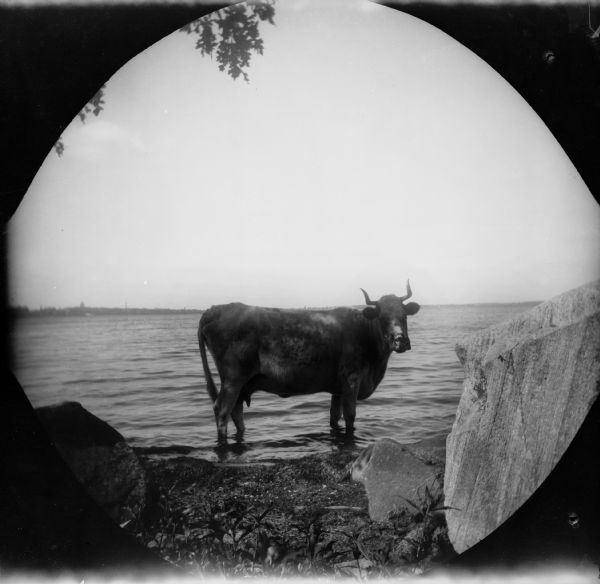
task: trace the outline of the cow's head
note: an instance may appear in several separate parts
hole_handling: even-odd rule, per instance
[[[409,282],[407,280],[406,295],[399,297],[392,294],[383,296],[377,301],[372,301],[365,290],[361,289],[364,295],[367,306],[363,311],[363,315],[370,320],[379,319],[381,323],[384,334],[389,343],[390,349],[398,353],[401,353],[411,349],[410,341],[407,328],[407,316],[416,314],[420,308],[419,304],[412,302],[404,305],[404,301],[411,297],[412,293]]]

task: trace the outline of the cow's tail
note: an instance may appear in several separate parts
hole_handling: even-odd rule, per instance
[[[218,392],[211,373],[208,362],[206,350],[206,341],[205,336],[202,330],[202,324],[200,323],[198,334],[199,347],[208,394],[213,404],[216,402],[218,396]]]

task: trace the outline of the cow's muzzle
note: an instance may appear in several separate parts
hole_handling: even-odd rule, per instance
[[[406,351],[411,350],[411,346],[410,341],[407,337],[401,335],[393,336],[393,341],[392,345],[394,351],[398,353],[402,353]]]

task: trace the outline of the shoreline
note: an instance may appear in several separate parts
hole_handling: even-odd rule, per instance
[[[238,442],[231,438],[226,446],[218,446],[216,441],[210,446],[200,446],[177,443],[166,445],[137,445],[125,434],[124,439],[138,456],[166,460],[179,457],[186,457],[211,463],[232,462],[238,461],[244,464],[268,462],[292,462],[300,459],[342,454],[358,456],[364,449],[381,439],[389,439],[399,442],[418,458],[435,460],[438,464],[443,464],[445,456],[445,440],[451,429],[451,425],[444,431],[440,431],[425,438],[398,441],[394,436],[383,436],[379,438],[370,437],[357,440],[347,437],[344,430],[340,430],[333,436],[329,435],[329,441],[319,440],[310,446],[306,445],[301,449],[292,446],[289,450],[281,447],[273,447],[263,450],[260,442],[254,443]]]
[[[224,446],[219,446],[215,443],[212,447],[202,447],[177,444],[166,446],[135,446],[128,442],[137,456],[147,459],[167,461],[179,458],[186,458],[216,465],[243,465],[248,466],[264,464],[276,464],[282,462],[293,462],[301,459],[334,455],[345,455],[358,456],[369,444],[342,443],[320,444],[312,449],[305,447],[301,449],[285,449],[281,452],[276,451],[272,448],[266,450],[259,447],[249,447],[243,442],[231,442]]]
[[[183,455],[165,458],[135,450],[146,473],[148,484],[148,502],[142,514],[121,525],[141,543],[160,557],[194,575],[259,576],[338,576],[365,577],[413,575],[442,564],[455,555],[448,541],[441,501],[419,500],[382,522],[369,519],[369,504],[364,485],[350,480],[351,466],[361,448],[324,454],[318,453],[298,458],[257,461],[212,461]]]

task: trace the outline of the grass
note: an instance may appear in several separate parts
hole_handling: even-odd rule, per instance
[[[448,540],[441,501],[435,499],[427,489],[418,495],[417,500],[407,502],[407,507],[384,522],[372,522],[367,514],[368,504],[363,485],[348,481],[348,466],[356,456],[352,452],[343,452],[281,462],[268,466],[229,467],[184,457],[168,460],[159,460],[142,457],[151,488],[150,503],[142,516],[131,521],[124,527],[164,559],[194,574],[221,574],[226,576],[271,575],[352,576],[362,581],[377,577],[419,573],[450,558],[454,554]]]

